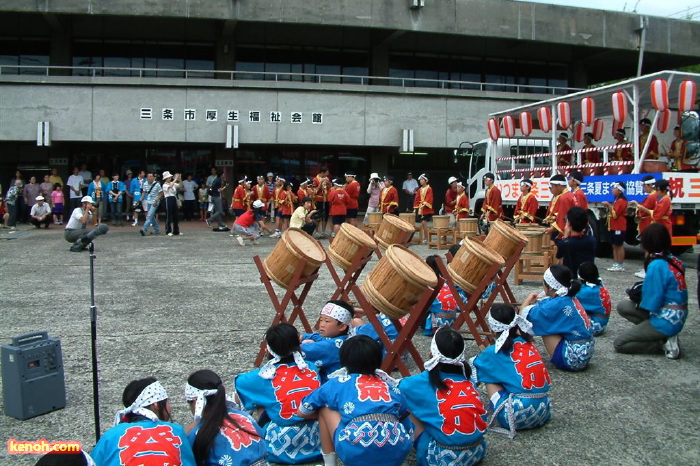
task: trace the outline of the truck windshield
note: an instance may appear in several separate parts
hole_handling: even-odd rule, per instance
[[[486,154],[488,146],[487,143],[479,143],[474,145],[473,149],[473,153],[470,159],[469,172],[469,177],[470,179],[474,176],[485,166]]]

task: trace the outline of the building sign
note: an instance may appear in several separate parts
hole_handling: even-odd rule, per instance
[[[279,111],[269,111],[269,123],[279,124],[287,121],[292,124],[303,124],[304,120],[304,116],[303,112],[294,111],[289,113],[288,120],[286,115]],[[176,116],[175,109],[171,108],[161,108],[161,121],[176,121]],[[208,122],[218,122],[219,109],[204,109],[204,120]],[[260,123],[265,118],[260,110],[252,110],[248,112],[248,122],[253,123]],[[226,109],[226,122],[240,122],[240,110]],[[183,121],[197,121],[197,109],[190,109],[183,109]],[[153,120],[153,108],[139,108],[139,118],[142,120]],[[310,120],[311,124],[318,125],[323,125],[323,112],[312,112]]]
[[[628,201],[634,200],[641,203],[646,196],[643,187],[642,179],[647,175],[651,175],[660,180],[663,174],[669,182],[673,204],[700,204],[700,173],[666,173],[658,173],[627,175],[586,176],[581,187],[590,203],[607,201],[611,203],[614,199],[612,192],[612,185],[618,181],[625,183],[626,188],[625,195]],[[497,180],[495,183],[501,191],[503,200],[514,202],[520,197],[520,178],[510,180]],[[540,203],[550,202],[552,196],[549,190],[549,178],[537,178],[532,180],[533,184],[532,190]]]
[[[215,160],[215,166],[218,167],[231,167],[234,165],[234,161],[232,160]]]

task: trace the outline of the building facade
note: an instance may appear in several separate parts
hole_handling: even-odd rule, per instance
[[[486,114],[636,73],[641,47],[644,73],[696,63],[700,50],[700,24],[694,22],[503,0],[460,0],[422,1],[214,0],[203,2],[169,0],[96,2],[84,0],[32,2],[0,0],[0,182],[4,187],[19,166],[29,177],[55,166],[65,178],[73,165],[86,163],[90,169],[124,173],[126,169],[171,170],[205,176],[215,164],[236,177],[276,172],[292,180],[314,175],[325,164],[333,176],[351,170],[363,177],[374,171],[404,179],[405,171],[427,171],[440,180],[463,169],[452,153],[460,143],[484,138]]]

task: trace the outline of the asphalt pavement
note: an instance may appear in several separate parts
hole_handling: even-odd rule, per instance
[[[252,257],[266,258],[278,240],[263,237],[258,244],[242,247],[227,233],[213,233],[200,222],[182,222],[183,237],[140,236],[135,227],[114,228],[96,240],[95,293],[97,313],[101,430],[109,429],[115,412],[121,408],[121,393],[131,379],[155,375],[170,393],[175,421],[187,426],[192,420],[184,400],[184,384],[189,373],[206,367],[220,374],[230,390],[234,375],[251,369],[264,332],[273,319],[273,309]],[[700,464],[700,350],[696,263],[698,249],[682,256],[689,268],[690,314],[680,338],[683,352],[680,360],[668,360],[662,355],[622,355],[614,353],[611,341],[630,324],[615,313],[604,335],[598,338],[590,367],[581,373],[564,373],[547,364],[552,378],[553,419],[543,428],[519,433],[513,441],[497,433],[487,433],[488,450],[484,465],[509,465],[523,462],[536,465],[577,465]],[[95,441],[90,348],[90,261],[88,252],[71,253],[60,226],[38,230],[22,225],[17,232],[0,231],[0,342],[5,346],[14,336],[43,329],[61,340],[67,395],[67,408],[23,421],[2,415],[0,419],[0,440],[77,440],[89,451]],[[632,274],[641,268],[642,254],[638,248],[627,247],[626,272],[606,272],[610,258],[596,261],[615,304],[625,297],[624,290],[637,280]],[[323,265],[306,301],[306,313],[311,321],[335,289],[329,272]],[[35,455],[11,456],[4,445],[0,450],[0,465],[35,464]],[[517,298],[542,290],[540,281],[530,281],[512,288]],[[417,334],[413,340],[423,355],[427,357],[429,338]],[[437,252],[421,244],[411,247],[422,258]],[[478,351],[473,341],[467,341],[470,356]],[[377,262],[373,258],[359,282]]]

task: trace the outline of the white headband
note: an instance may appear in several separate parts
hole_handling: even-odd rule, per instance
[[[543,278],[545,282],[550,288],[554,289],[558,296],[564,296],[568,294],[568,288],[559,282],[553,275],[549,267],[544,274]]]
[[[265,365],[261,367],[258,374],[261,378],[269,380],[273,379],[276,373],[277,369],[276,365],[282,358],[272,350],[268,343],[267,347],[267,351],[274,357],[268,361]],[[298,369],[304,370],[308,368],[308,365],[299,351],[294,351],[292,355],[296,364],[300,368]]]
[[[168,396],[166,391],[160,382],[156,381],[143,389],[143,390],[132,404],[128,407],[117,412],[115,416],[114,425],[118,425],[121,421],[123,416],[130,413],[141,415],[155,422],[160,421],[157,415],[147,407],[162,400],[166,400]]]
[[[422,174],[417,178],[420,180],[422,178],[426,180],[427,183],[429,180],[426,174],[424,173]]]
[[[397,387],[399,382],[384,371],[380,369],[375,369],[375,375],[385,382],[391,387]],[[347,370],[348,369],[344,367],[335,371],[328,376],[329,379],[334,378],[338,379],[342,382],[349,380],[350,376]]]
[[[244,183],[248,181],[247,176],[244,176],[244,178],[238,181],[239,185],[241,183]]]
[[[495,343],[495,352],[497,353],[505,342],[509,335],[509,330],[517,326],[522,331],[532,335],[532,324],[522,316],[516,313],[514,319],[509,324],[505,324],[493,318],[490,313],[487,316],[488,323],[492,331],[501,333]]]
[[[328,302],[324,306],[319,314],[330,317],[339,321],[344,324],[349,325],[352,318],[351,313],[345,308],[334,303]]]
[[[335,186],[343,186],[344,184],[345,183],[339,182],[334,181],[333,184]]]
[[[627,191],[626,190],[625,186],[619,183],[613,183],[613,185],[612,187],[617,189],[623,192]]]
[[[199,422],[204,411],[207,402],[206,397],[217,394],[218,390],[216,389],[199,389],[190,385],[191,384],[186,383],[185,388],[185,395],[186,401],[196,400],[194,414],[194,421]]]
[[[566,181],[556,180],[550,180],[549,183],[551,185],[559,185],[566,186],[567,184],[567,182]]]
[[[465,377],[467,376],[464,367],[466,345],[460,355],[455,358],[448,358],[441,353],[437,345],[436,340],[437,331],[431,342],[431,346],[430,350],[433,357],[424,364],[425,369],[429,371],[436,367],[440,363],[451,365],[461,366]]]
[[[643,182],[643,184],[652,185],[654,185],[655,184],[657,180],[653,178],[648,180],[647,180]]]
[[[348,176],[352,177],[356,177],[356,175],[354,174],[349,173],[345,173],[345,176],[348,177]]]
[[[533,186],[532,182],[525,181],[521,181],[520,184],[526,186],[531,187]]]

